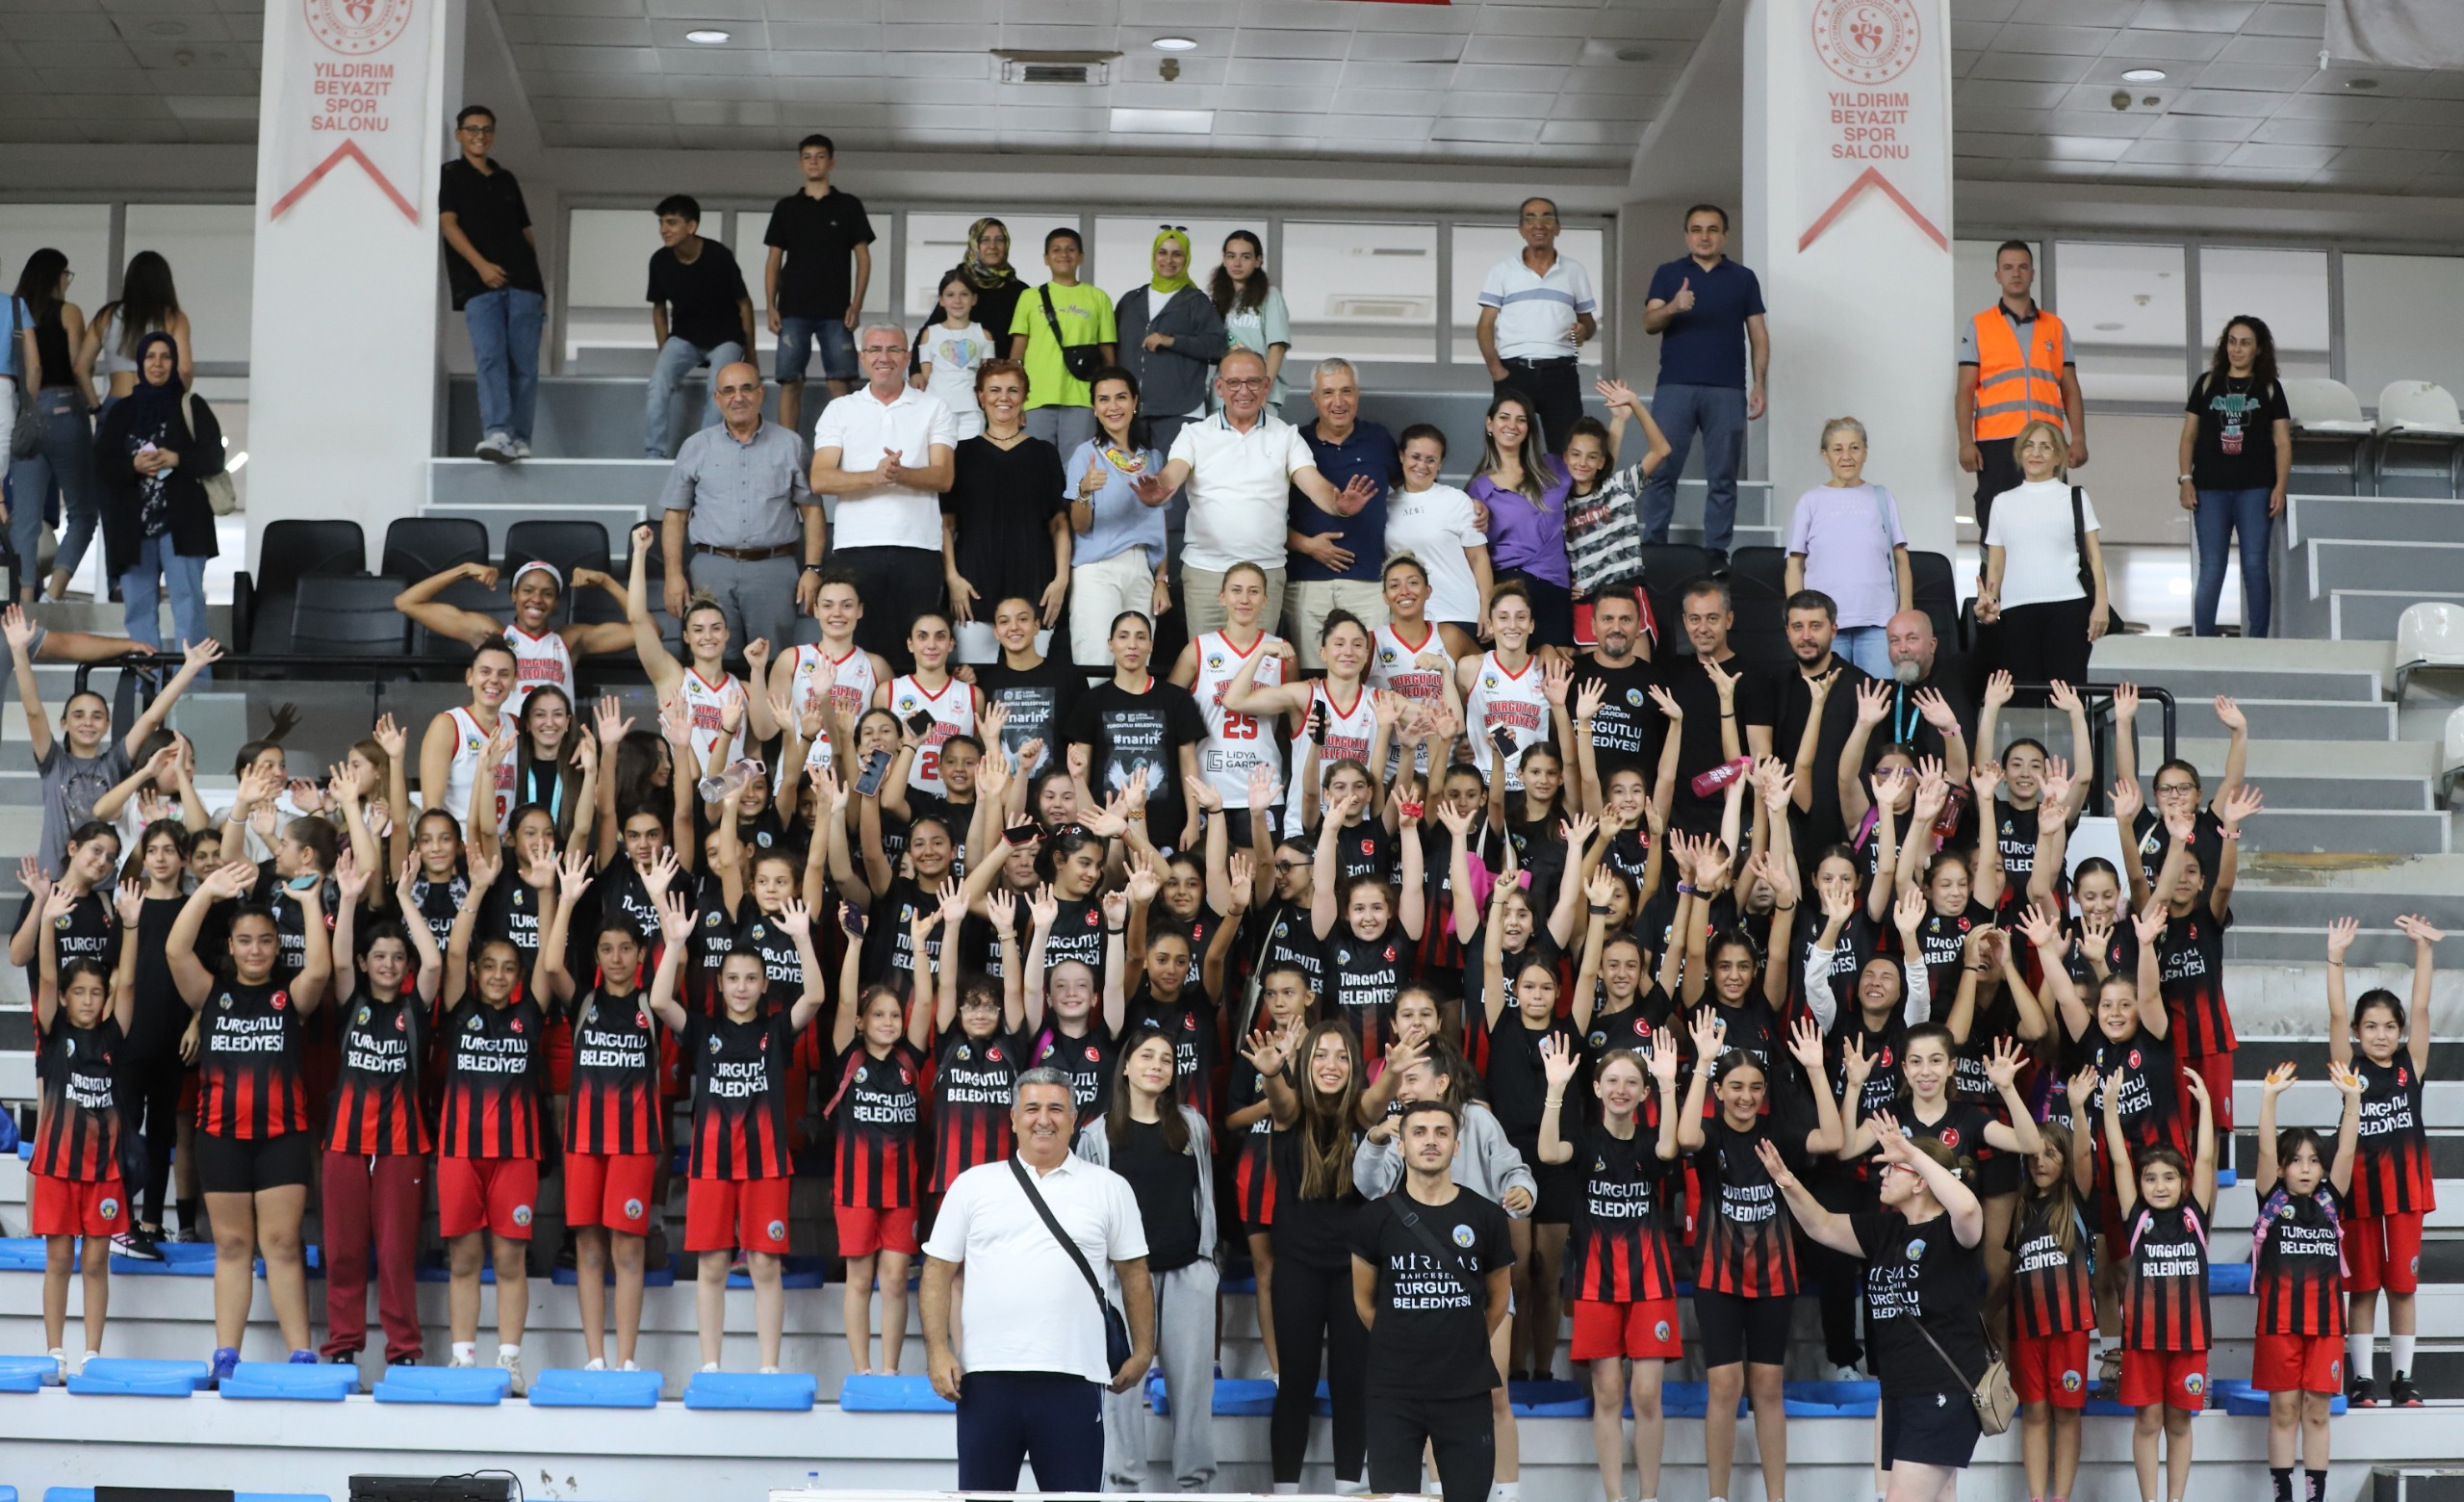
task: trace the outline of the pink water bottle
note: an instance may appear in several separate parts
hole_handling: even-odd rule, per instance
[[[1692,779],[1691,788],[1697,797],[1710,798],[1752,769],[1753,762],[1750,757],[1739,757],[1710,768]]]

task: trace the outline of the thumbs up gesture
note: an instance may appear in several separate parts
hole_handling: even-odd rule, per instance
[[[1695,304],[1695,295],[1690,291],[1690,277],[1681,281],[1680,289],[1670,300],[1671,306],[1679,312],[1690,311]]]

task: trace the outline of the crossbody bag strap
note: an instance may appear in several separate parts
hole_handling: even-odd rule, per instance
[[[1970,1379],[1963,1373],[1938,1341],[1923,1325],[1920,1318],[1915,1318],[1915,1324],[1919,1333],[1967,1391],[1974,1393],[1981,1379]],[[1989,1331],[1986,1331],[1983,1336],[1989,1365],[1997,1357]]]
[[[1057,346],[1065,349],[1068,343],[1059,324],[1049,283],[1039,289],[1041,305],[1046,321],[1052,331]]]
[[[1083,1252],[1062,1227],[1034,1184],[1032,1177],[1018,1158],[1014,1155],[1010,1160],[1013,1171],[1021,1188],[1051,1234],[1059,1241],[1088,1283],[1100,1305],[1109,1308],[1105,1289]]]
[[[1481,1290],[1476,1287],[1464,1273],[1458,1262],[1420,1219],[1418,1202],[1411,1200],[1399,1185],[1386,1197],[1393,1203],[1396,1219],[1420,1241],[1441,1267],[1447,1270],[1472,1300],[1476,1308],[1481,1305]]]

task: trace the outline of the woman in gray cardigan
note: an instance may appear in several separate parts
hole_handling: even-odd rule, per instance
[[[1157,1322],[1157,1367],[1163,1374],[1173,1420],[1172,1465],[1174,1486],[1181,1491],[1207,1491],[1217,1467],[1212,1432],[1218,1273],[1214,1259],[1218,1236],[1209,1126],[1203,1115],[1177,1100],[1178,1060],[1172,1037],[1150,1028],[1134,1030],[1116,1073],[1111,1101],[1103,1117],[1081,1127],[1073,1147],[1077,1156],[1119,1174],[1131,1183],[1142,1216]],[[1106,1489],[1146,1492],[1150,1416],[1142,1385],[1104,1398]]]
[[[1152,281],[1123,295],[1115,305],[1118,364],[1135,374],[1152,448],[1168,457],[1182,426],[1209,411],[1213,366],[1231,349],[1225,325],[1211,298],[1189,278],[1190,245],[1186,232],[1167,227],[1156,236],[1151,252]],[[1173,601],[1183,600],[1178,570],[1188,508],[1186,490],[1171,496],[1166,514],[1167,557],[1172,560],[1169,582]]]

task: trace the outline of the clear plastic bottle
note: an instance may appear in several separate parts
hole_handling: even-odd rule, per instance
[[[732,764],[717,775],[700,779],[698,790],[703,802],[721,803],[764,774],[765,764],[758,759],[743,758]]]

